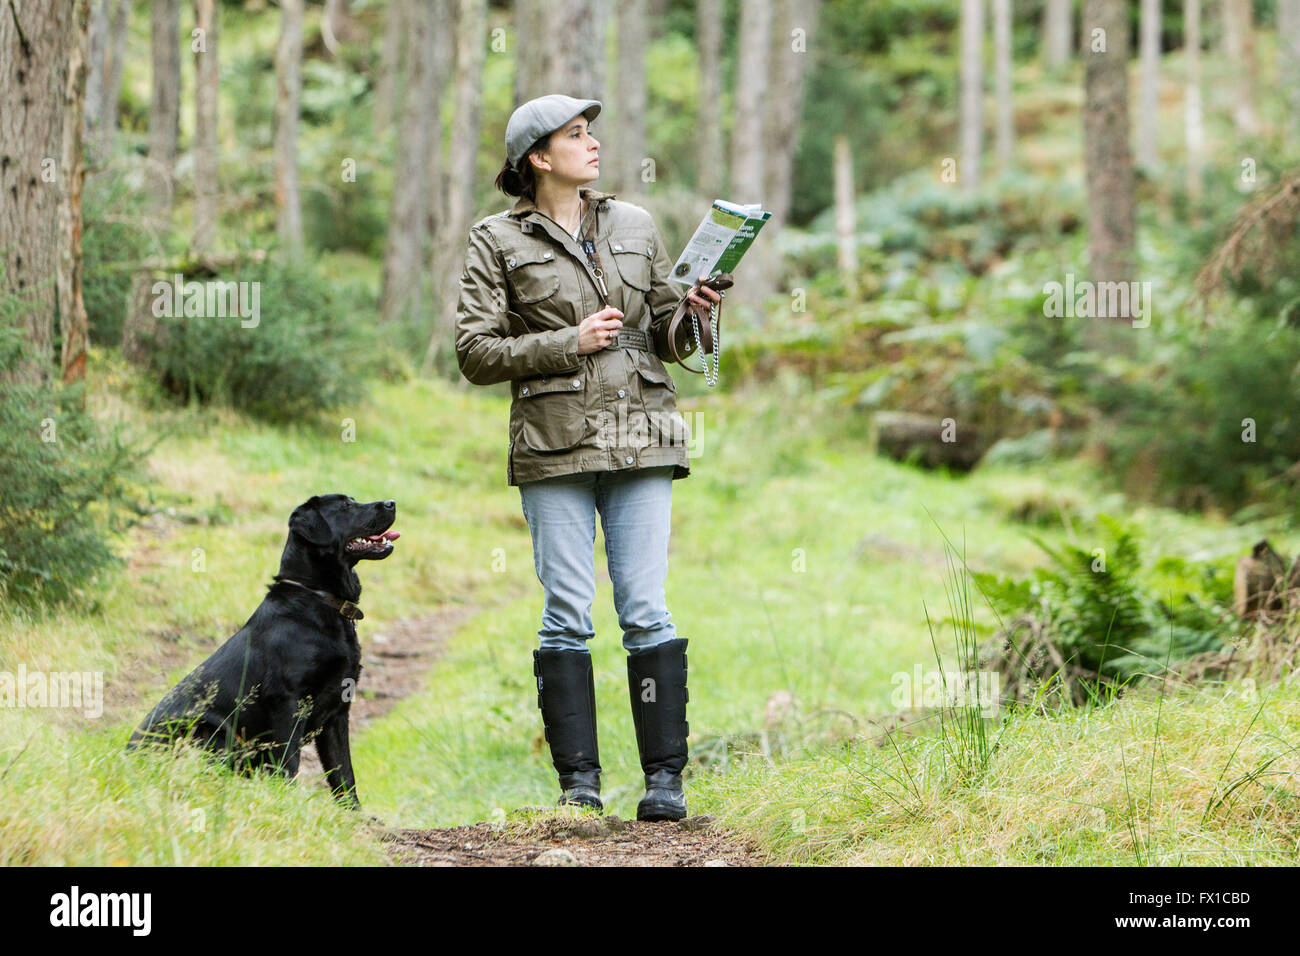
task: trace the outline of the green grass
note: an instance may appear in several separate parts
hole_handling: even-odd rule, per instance
[[[244,779],[210,765],[195,750],[183,747],[162,755],[127,755],[122,752],[123,734],[116,726],[63,734],[35,717],[6,717],[0,761],[4,805],[0,812],[0,865],[138,866],[143,865],[381,865],[386,857],[376,840],[367,837],[359,816],[334,805],[327,792],[268,777]]]
[[[1132,698],[1101,710],[1080,710],[1049,717],[1015,717],[1004,728],[987,773],[971,786],[957,786],[944,765],[944,745],[933,736],[916,736],[891,747],[849,746],[840,751],[775,765],[750,756],[737,759],[727,771],[698,778],[691,791],[696,802],[712,809],[727,824],[755,836],[768,851],[782,861],[825,864],[938,865],[1295,865],[1300,852],[1295,834],[1300,805],[1296,776],[1300,768],[1294,730],[1300,711],[1300,690],[1293,684],[1261,693],[1241,684],[1158,700]]]
[[[675,484],[668,599],[679,633],[690,639],[691,809],[715,814],[754,837],[779,861],[1282,861],[1295,852],[1280,834],[1296,817],[1285,785],[1258,810],[1273,822],[1248,819],[1247,807],[1294,769],[1283,722],[1295,719],[1295,689],[1265,692],[1266,706],[1252,726],[1253,709],[1221,689],[1165,703],[1153,777],[1150,757],[1154,706],[1136,699],[1093,713],[1016,720],[993,735],[987,770],[958,787],[933,733],[902,741],[897,748],[873,748],[871,719],[894,709],[892,677],[955,652],[942,617],[947,572],[942,531],[966,543],[966,559],[976,569],[1023,572],[1042,559],[1025,532],[1053,539],[1087,533],[1091,513],[1118,505],[1081,465],[956,477],[914,470],[873,456],[816,395],[789,378],[755,394],[693,395],[683,384],[682,409],[694,412],[693,476]],[[354,738],[354,756],[365,810],[399,826],[455,825],[552,802],[557,794],[542,736],[530,661],[542,608],[518,492],[504,483],[508,398],[432,382],[377,385],[371,401],[339,413],[340,424],[282,428],[252,422],[224,411],[162,410],[142,401],[130,373],[96,354],[92,399],[97,413],[164,436],[150,462],[151,493],[163,511],[121,544],[131,568],[114,571],[82,605],[39,620],[6,615],[1,669],[104,670],[107,714],[97,722],[63,710],[14,711],[0,721],[0,862],[371,863],[382,858],[371,832],[317,789],[212,770],[194,755],[126,756],[121,744],[154,699],[244,622],[276,568],[287,512],[312,493],[341,489],[360,498],[395,497],[403,539],[391,560],[365,566],[363,643],[390,621],[460,602],[480,609],[453,637],[421,690]],[[616,618],[599,534],[597,600],[592,613],[602,763],[609,809],[633,815],[640,780]],[[1131,514],[1156,553],[1235,556],[1262,532],[1148,508]],[[1260,777],[1200,821],[1214,794],[1276,755]],[[971,635],[989,633],[994,621],[976,597],[970,610]],[[356,441],[342,442],[341,418],[353,418]],[[1133,807],[1124,801],[1122,765],[1133,784]]]

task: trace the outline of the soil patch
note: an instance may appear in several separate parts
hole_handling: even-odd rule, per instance
[[[549,816],[525,825],[505,821],[431,830],[408,829],[389,831],[384,838],[395,864],[421,866],[747,866],[764,865],[758,851],[718,826],[710,816],[693,816],[676,823],[625,821],[613,815],[564,816],[561,811],[551,811]]]

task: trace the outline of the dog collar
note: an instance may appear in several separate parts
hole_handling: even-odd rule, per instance
[[[357,604],[340,598],[328,592],[314,589],[300,582],[277,575],[272,579],[279,583],[290,584],[306,590],[315,595],[339,613],[346,619],[353,621],[364,619],[364,614]]]

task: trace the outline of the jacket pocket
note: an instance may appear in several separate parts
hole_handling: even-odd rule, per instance
[[[676,445],[686,443],[689,439],[689,431],[684,421],[678,413],[675,398],[676,385],[671,376],[658,360],[643,353],[636,363],[636,369],[644,411],[647,418],[648,436],[650,445]]]
[[[527,304],[541,301],[555,294],[560,284],[555,250],[539,245],[506,250],[503,254],[507,279],[514,297],[518,302]]]
[[[662,386],[675,393],[676,391],[675,381],[659,359],[647,353],[636,361],[636,369],[641,378],[654,385]],[[647,387],[643,385],[643,395]]]
[[[623,282],[630,287],[642,292],[648,292],[651,287],[651,265],[654,255],[654,244],[651,238],[634,235],[608,239],[609,252],[616,264]]]
[[[530,449],[544,452],[569,450],[586,438],[586,414],[585,371],[571,374],[536,377],[517,380],[514,402],[520,423],[519,440]]]

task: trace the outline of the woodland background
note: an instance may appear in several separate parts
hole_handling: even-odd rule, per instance
[[[678,401],[698,439],[691,478],[676,485],[669,605],[692,646],[692,804],[783,862],[1296,862],[1296,568],[1300,431],[1300,0],[823,0],[485,2],[2,0],[0,7],[0,392],[0,672],[97,672],[106,678],[105,715],[0,701],[0,858],[4,862],[374,862],[384,855],[370,834],[311,787],[230,778],[185,755],[149,762],[119,753],[127,732],[156,696],[241,625],[273,570],[289,510],[315,492],[398,499],[401,548],[366,575],[368,674],[384,675],[385,646],[426,655],[408,685],[376,684],[376,714],[356,740],[362,802],[391,823],[449,827],[551,800],[551,775],[529,686],[539,600],[526,524],[504,479],[508,388],[471,389],[457,371],[451,327],[469,224],[513,204],[493,188],[512,108],[547,91],[601,99],[602,188],[648,208],[676,251],[714,197],[774,210],[726,303],[720,388],[677,368]],[[638,780],[600,543],[596,665],[611,806],[628,814]],[[261,320],[156,314],[154,285],[175,278],[258,283]],[[1053,283],[1149,283],[1148,322],[1054,314]],[[916,673],[997,673],[999,713],[958,700],[899,697]],[[304,827],[336,837],[303,847]]]

